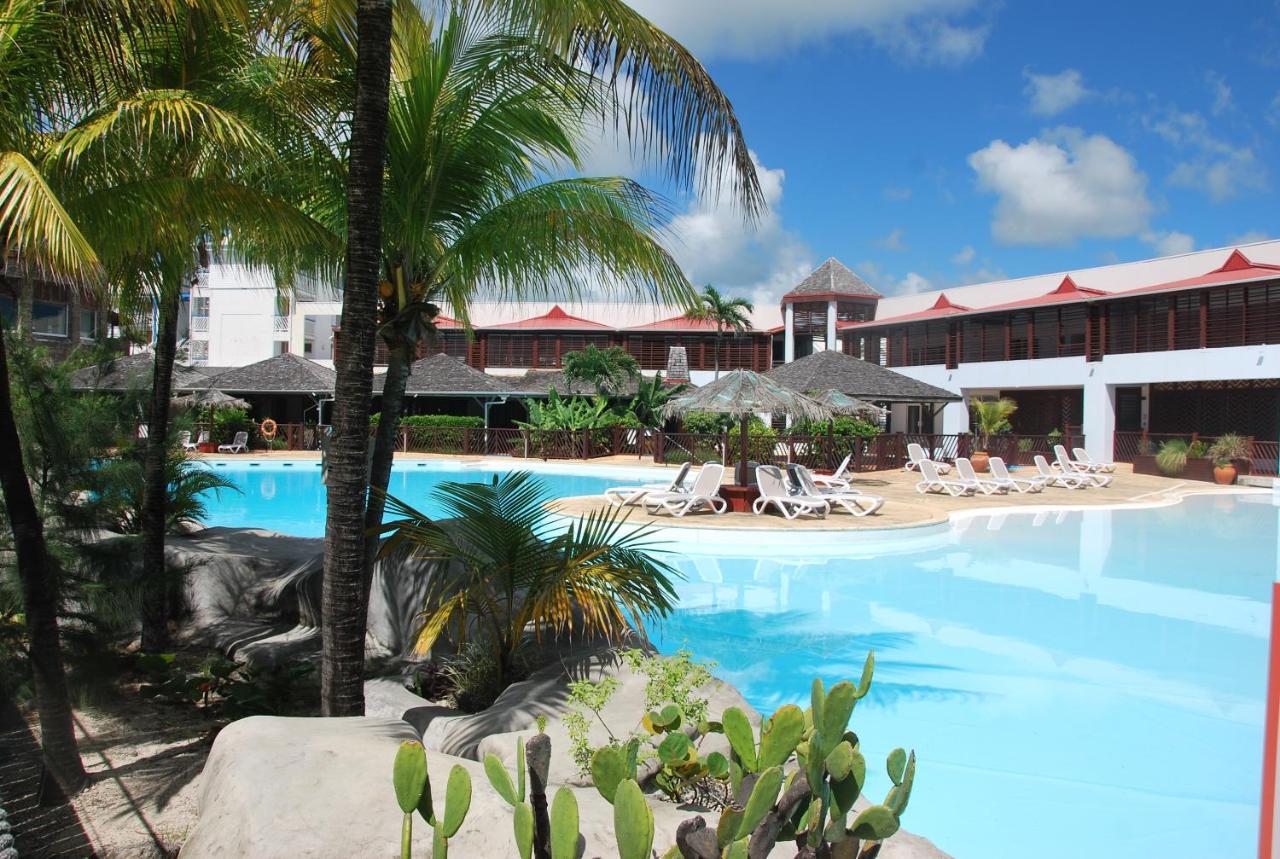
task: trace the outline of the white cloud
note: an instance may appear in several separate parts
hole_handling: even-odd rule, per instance
[[[1202,191],[1217,203],[1247,191],[1260,190],[1267,186],[1266,166],[1259,160],[1252,147],[1237,145],[1223,139],[1212,131],[1207,120],[1200,113],[1166,109],[1144,119],[1148,128],[1185,153],[1186,157],[1176,165],[1167,180],[1170,185]]]
[[[1231,239],[1229,243],[1235,245],[1242,244],[1247,244],[1270,240],[1272,236],[1268,233],[1260,230],[1251,230]]]
[[[884,237],[875,240],[875,245],[883,249],[898,252],[902,252],[907,250],[907,246],[904,240],[905,230],[901,227],[897,227]]]
[[[1174,230],[1176,231],[1146,231],[1139,237],[1143,242],[1152,246],[1160,256],[1170,256],[1190,253],[1195,250],[1195,238],[1189,234]]]
[[[911,271],[891,289],[891,294],[912,294],[929,291],[933,289],[933,284],[928,278],[913,271]]]
[[[1076,105],[1092,94],[1090,90],[1085,87],[1082,74],[1077,69],[1066,69],[1057,74],[1035,74],[1028,70],[1023,73],[1027,80],[1024,93],[1029,99],[1029,109],[1031,113],[1043,116],[1051,116],[1056,115]]]
[[[958,265],[962,266],[970,264],[976,257],[976,251],[971,245],[967,245],[951,257],[952,262]]]
[[[1215,116],[1231,111],[1235,106],[1233,99],[1233,93],[1224,76],[1214,71],[1207,71],[1206,80],[1214,99],[1210,110]]]
[[[981,189],[998,195],[991,232],[998,241],[1008,244],[1039,245],[1063,245],[1084,237],[1116,238],[1134,235],[1145,231],[1153,206],[1147,195],[1147,178],[1129,152],[1104,135],[1088,135],[1076,128],[1061,127],[1014,147],[999,139],[969,156],[968,162],[975,172]]]
[[[801,281],[814,268],[813,255],[801,239],[784,227],[779,209],[783,194],[785,170],[764,165],[752,154],[767,208],[753,224],[744,220],[740,208],[723,194],[718,197],[699,196],[692,201],[687,210],[672,219],[668,228],[676,240],[672,252],[693,284],[711,283],[724,290],[748,296],[758,304],[776,303],[783,293]]]
[[[935,288],[931,279],[915,271],[910,271],[900,279],[895,275],[885,271],[874,261],[857,262],[853,267],[873,288],[885,295],[894,295],[911,294],[929,291]]]
[[[899,61],[956,64],[981,54],[990,28],[979,0],[805,0],[799,3],[786,3],[775,0],[632,0],[630,5],[677,38],[700,57],[752,58],[783,53],[800,45],[844,34],[860,35],[893,54]]]
[[[890,186],[885,188],[882,192],[882,196],[886,200],[894,202],[903,202],[911,199],[913,192],[911,187]]]

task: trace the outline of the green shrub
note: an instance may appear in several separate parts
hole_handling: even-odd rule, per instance
[[[1199,459],[1207,457],[1209,445],[1202,440],[1197,440],[1188,446],[1187,451],[1187,459]]]
[[[484,428],[483,418],[472,416],[440,415],[418,415],[401,417],[399,426],[404,427],[431,427],[454,428]],[[378,426],[380,422],[380,413],[375,413],[370,416],[370,422],[372,426]]]
[[[250,418],[246,410],[234,408],[232,409],[218,409],[213,412],[213,424],[212,441],[219,444],[231,442],[237,432],[243,431],[248,432],[251,443],[260,441],[257,424]]]
[[[1207,455],[1214,459],[1215,465],[1222,467],[1232,464],[1233,461],[1246,459],[1249,455],[1249,446],[1248,441],[1245,437],[1238,434],[1224,434],[1218,438],[1208,451]]]
[[[1155,462],[1158,469],[1167,476],[1176,476],[1182,473],[1185,469],[1190,452],[1190,447],[1186,441],[1179,439],[1173,439],[1162,443],[1158,452],[1155,457]]]

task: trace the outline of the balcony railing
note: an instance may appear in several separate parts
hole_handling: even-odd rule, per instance
[[[287,316],[280,316],[278,315],[273,317],[273,333],[288,333],[290,329],[290,318]]]
[[[190,328],[192,332],[207,332],[209,329],[209,317],[205,316],[193,316],[190,320]]]

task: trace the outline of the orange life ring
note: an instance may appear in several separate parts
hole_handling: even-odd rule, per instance
[[[267,418],[260,423],[260,432],[264,439],[270,440],[274,438],[278,429],[278,425],[273,419]]]

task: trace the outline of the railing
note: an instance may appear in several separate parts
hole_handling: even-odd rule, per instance
[[[1114,447],[1113,458],[1117,461],[1132,462],[1140,455],[1155,455],[1166,441],[1180,440],[1190,445],[1200,442],[1211,446],[1218,438],[1194,433],[1169,433],[1119,432],[1114,434]],[[1264,476],[1280,476],[1280,441],[1259,440],[1253,437],[1247,437],[1248,452],[1246,458],[1248,474]]]
[[[273,333],[287,333],[290,329],[290,318],[287,316],[273,316]]]
[[[207,332],[209,329],[209,316],[193,316],[190,320],[190,330],[193,332]]]
[[[326,427],[293,423],[283,423],[278,425],[274,439],[283,440],[287,446],[283,449],[294,451],[312,451],[320,449]]]

